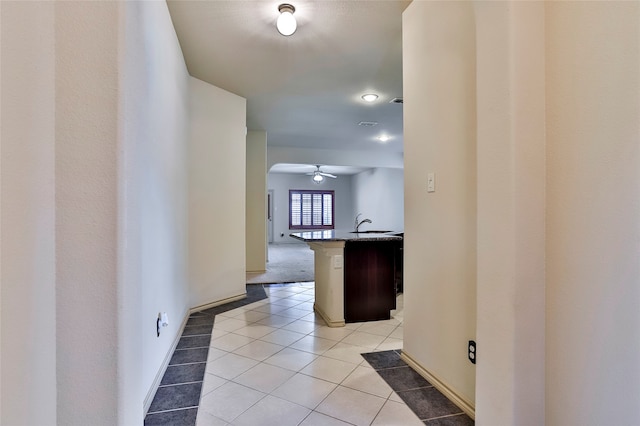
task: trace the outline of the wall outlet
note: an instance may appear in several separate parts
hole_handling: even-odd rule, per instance
[[[477,356],[476,346],[476,342],[472,340],[468,341],[468,359],[469,359],[471,363],[476,364]]]

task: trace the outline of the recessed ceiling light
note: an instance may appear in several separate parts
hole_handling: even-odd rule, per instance
[[[378,122],[370,121],[362,121],[358,123],[359,126],[370,127],[372,127],[378,125]]]
[[[364,94],[363,96],[362,94],[362,99],[367,102],[374,102],[378,97],[378,95],[376,94]]]
[[[391,99],[392,100],[388,103],[403,104],[403,98],[398,97]]]
[[[377,139],[382,142],[387,142],[390,138],[389,136],[385,135],[380,135]]]

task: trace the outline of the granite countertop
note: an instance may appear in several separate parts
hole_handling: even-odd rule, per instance
[[[303,241],[308,242],[339,241],[403,241],[403,231],[389,231],[383,232],[373,231],[363,231],[359,233],[343,230],[320,230],[318,231],[311,231],[299,232],[288,234],[293,238]]]

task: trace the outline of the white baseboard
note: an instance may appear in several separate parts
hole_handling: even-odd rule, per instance
[[[419,374],[427,380],[437,389],[443,394],[452,402],[462,410],[470,417],[475,420],[475,407],[473,403],[460,395],[452,389],[443,381],[423,367],[403,349],[401,354],[401,358],[415,370]]]
[[[190,314],[197,312],[214,307],[246,298],[247,296],[246,291],[244,293],[217,301],[202,305],[195,307],[190,309]]]
[[[338,321],[330,320],[329,318],[321,308],[319,308],[314,302],[314,311],[320,315],[328,326],[331,327],[343,327],[345,326],[345,322],[344,320]]]
[[[166,355],[156,376],[144,400],[143,410],[145,418],[164,375],[175,350],[181,337],[190,315],[188,311],[183,320],[181,326],[179,327],[179,331],[175,337],[170,349]]]

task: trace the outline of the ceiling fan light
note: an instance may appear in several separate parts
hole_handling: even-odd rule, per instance
[[[280,14],[277,19],[276,26],[279,33],[285,36],[290,36],[295,32],[297,28],[297,24],[296,19],[294,15],[295,9],[292,5],[288,4],[281,4],[278,8]]]
[[[324,179],[324,178],[320,173],[316,172],[313,176],[312,179],[316,184],[320,184]]]

